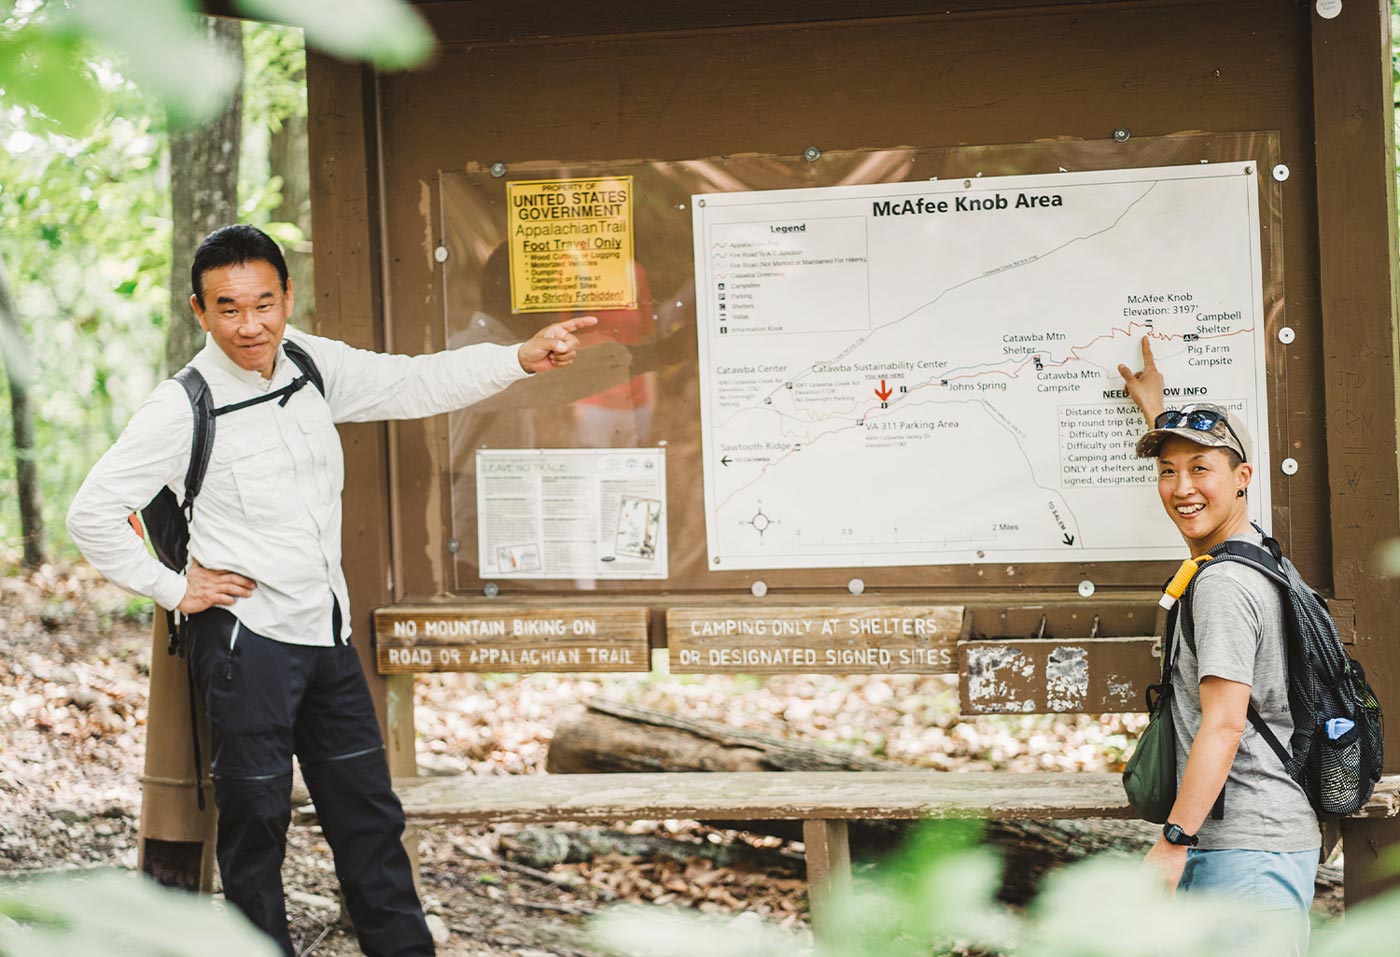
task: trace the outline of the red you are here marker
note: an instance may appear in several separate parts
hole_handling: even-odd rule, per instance
[[[889,398],[892,394],[893,390],[887,386],[886,381],[882,379],[879,387],[875,389],[876,396],[883,402],[887,402]]]

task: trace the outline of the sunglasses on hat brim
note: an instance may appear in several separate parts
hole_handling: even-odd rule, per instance
[[[1244,444],[1229,422],[1225,413],[1207,409],[1187,410],[1167,410],[1158,415],[1154,421],[1154,429],[1186,429],[1202,432],[1211,432],[1217,424],[1223,423],[1226,429],[1234,439],[1238,447],[1235,451],[1239,453],[1242,461],[1247,461],[1247,457],[1244,453]]]

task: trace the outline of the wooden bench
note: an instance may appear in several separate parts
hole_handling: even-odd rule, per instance
[[[381,608],[375,614],[379,671],[406,676],[427,671],[557,670],[646,671],[653,651],[666,648],[672,671],[761,674],[808,670],[849,673],[956,673],[963,716],[1132,712],[1143,707],[1144,689],[1159,678],[1161,617],[1153,591],[1099,597],[1089,606],[1028,600],[1022,605],[928,604],[912,593],[851,598],[839,606],[742,597],[718,606],[698,597],[672,596],[664,606],[636,605],[621,597],[566,604],[544,596],[504,602],[435,602]],[[784,770],[763,772],[594,773],[395,779],[409,825],[586,822],[672,819],[801,822],[806,851],[812,915],[819,932],[830,895],[850,882],[849,821],[978,818],[993,820],[1131,819],[1118,774],[1109,773]],[[803,668],[790,661],[766,665],[749,652],[775,646],[806,652],[805,662],[828,662],[833,649],[870,651],[853,667]],[[1400,775],[1385,780],[1360,817],[1400,818]],[[391,741],[391,768],[412,768],[412,709]],[[561,622],[556,636],[523,640],[509,636],[519,621]],[[917,634],[891,637],[884,628],[857,626],[892,621],[923,622]],[[774,622],[795,623],[778,642]],[[752,636],[734,623],[765,623]],[[874,663],[878,653],[894,664]]]
[[[812,919],[819,934],[823,928],[829,898],[850,885],[850,854],[847,833],[848,821],[976,818],[993,820],[1099,818],[1132,819],[1118,774],[1081,772],[946,772],[912,770],[855,772],[713,772],[421,777],[395,779],[409,825],[528,823],[602,823],[626,820],[786,820],[803,822]],[[1400,775],[1386,777],[1358,817],[1400,818]],[[298,812],[298,823],[314,823],[314,811]]]

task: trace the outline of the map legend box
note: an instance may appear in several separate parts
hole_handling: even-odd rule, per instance
[[[778,334],[801,331],[858,331],[868,329],[870,317],[868,253],[863,218],[840,217],[827,219],[769,220],[715,224],[708,237],[711,274],[725,274],[727,279],[718,283],[712,300],[717,318],[727,323],[731,334]]]

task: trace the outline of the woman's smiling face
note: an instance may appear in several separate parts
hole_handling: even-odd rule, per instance
[[[1249,484],[1253,468],[1247,463],[1235,464],[1231,455],[1223,449],[1201,445],[1179,436],[1170,436],[1161,446],[1158,457],[1158,491],[1164,507],[1195,555],[1202,554],[1221,542],[1248,529],[1249,525],[1247,498],[1240,494]]]

